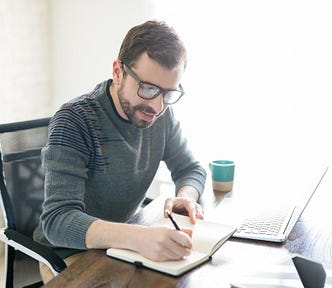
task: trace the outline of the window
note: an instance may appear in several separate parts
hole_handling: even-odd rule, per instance
[[[189,61],[183,84],[186,94],[174,107],[177,116],[181,121],[183,129],[195,153],[202,159],[207,161],[213,158],[254,159],[255,155],[265,153],[269,157],[325,157],[332,154],[332,137],[330,132],[332,125],[332,67],[332,13],[332,4],[328,1],[246,1],[208,1],[159,1],[155,8],[157,17],[165,20],[179,31],[188,49]]]

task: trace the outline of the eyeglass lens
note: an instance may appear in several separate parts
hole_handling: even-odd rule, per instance
[[[143,98],[147,99],[151,99],[158,96],[158,95],[163,94],[163,98],[165,103],[172,103],[178,101],[178,100],[183,94],[183,92],[174,90],[168,91],[170,90],[163,90],[158,87],[142,82],[139,85],[138,91],[138,95]]]
[[[139,86],[138,87],[137,93],[141,98],[146,99],[151,99],[155,98],[162,93],[163,97],[163,101],[167,104],[173,104],[177,102],[184,94],[184,91],[182,90],[182,86],[180,85],[181,90],[173,90],[163,89],[157,86],[140,80],[137,75],[133,72],[129,66],[123,62],[122,62],[127,73],[133,77],[137,82]]]

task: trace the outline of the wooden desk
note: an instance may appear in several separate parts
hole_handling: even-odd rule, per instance
[[[257,241],[231,239],[222,246],[214,256],[212,260],[179,277],[168,276],[151,270],[141,268],[106,256],[104,250],[92,250],[85,252],[84,256],[52,280],[46,287],[157,287],[188,287],[192,288],[199,287],[229,287],[229,281],[243,272],[256,267],[265,263],[273,263],[278,262],[290,256],[289,253],[295,253],[325,264],[332,264],[332,226],[331,222],[332,216],[331,202],[332,194],[332,171],[330,171],[329,176],[320,188],[319,192],[312,200],[286,242],[282,244],[274,244]],[[132,219],[133,223],[150,224],[162,211],[163,199],[159,198],[150,204]],[[202,203],[208,209],[213,209],[214,203],[218,203],[224,198],[232,197],[232,193],[228,194],[215,194],[210,188],[208,183]]]

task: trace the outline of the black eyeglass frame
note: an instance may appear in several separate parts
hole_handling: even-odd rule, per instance
[[[155,84],[148,82],[140,80],[140,79],[130,67],[130,66],[123,61],[119,61],[122,65],[124,71],[130,75],[138,84],[137,95],[141,98],[147,100],[151,100],[156,98],[161,94],[162,94],[164,103],[168,105],[172,105],[179,101],[185,93],[181,84],[179,84],[180,91],[179,89],[165,89]],[[141,87],[145,84],[158,88],[156,90],[157,92],[151,97],[145,97],[139,94]],[[180,92],[179,97],[174,101],[170,102],[166,102],[165,100],[167,93],[171,92],[173,91]]]

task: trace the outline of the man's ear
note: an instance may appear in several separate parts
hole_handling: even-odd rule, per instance
[[[121,82],[123,77],[122,69],[122,65],[120,61],[118,59],[113,62],[113,74],[112,72],[113,78],[113,83],[117,85],[120,85]]]

